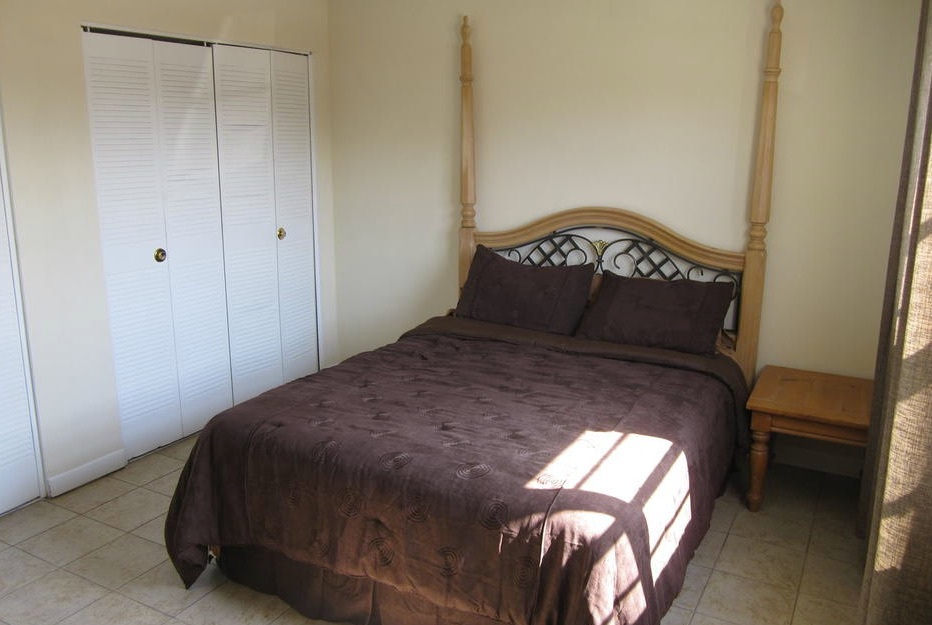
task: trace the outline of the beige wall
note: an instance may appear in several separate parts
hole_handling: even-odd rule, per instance
[[[92,175],[79,26],[84,22],[313,51],[314,61],[324,364],[391,340],[414,324],[455,304],[458,149],[457,25],[463,13],[472,15],[476,53],[480,225],[488,230],[517,225],[547,212],[583,204],[616,205],[644,212],[712,245],[737,248],[742,244],[767,0],[580,0],[160,0],[0,0],[0,93],[27,325],[46,475],[53,478],[121,450]],[[892,208],[896,192],[919,0],[788,0],[768,284],[765,299],[760,361],[869,376],[872,369]]]
[[[339,0],[330,5],[334,155],[340,350],[345,355],[392,340],[408,327],[455,304],[458,149],[458,16],[469,13],[474,33],[478,146],[478,218],[481,229],[508,228],[553,210],[592,204],[620,206],[646,213],[701,241],[734,249],[743,246],[760,65],[769,0],[582,0],[463,0],[440,2],[433,0]],[[773,211],[759,364],[774,363],[868,376],[872,374],[884,272],[898,178],[920,0],[787,0]]]
[[[139,0],[116,2],[105,0],[0,0],[0,91],[17,243],[41,442],[47,478],[53,479],[122,450],[112,365],[84,86],[80,23],[93,23],[235,42],[245,42],[312,52],[315,76],[314,93],[323,307],[323,357],[329,363],[336,351],[333,270],[333,219],[330,163],[329,60],[328,3],[324,0]]]

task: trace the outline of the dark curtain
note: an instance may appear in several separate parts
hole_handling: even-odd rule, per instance
[[[861,624],[868,625],[932,624],[932,287],[932,180],[929,165],[932,118],[930,113],[932,74],[932,26],[929,19],[929,1],[923,1],[900,188],[891,247],[876,369],[872,419],[861,498],[861,527],[870,529],[868,551],[861,597]]]

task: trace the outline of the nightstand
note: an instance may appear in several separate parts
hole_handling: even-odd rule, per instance
[[[747,408],[752,411],[751,424],[752,441],[750,455],[751,482],[747,497],[748,509],[758,511],[762,500],[764,480],[768,462],[768,445],[772,432],[781,433],[864,447],[867,441],[873,383],[870,379],[855,378],[767,365],[762,371],[747,402]]]

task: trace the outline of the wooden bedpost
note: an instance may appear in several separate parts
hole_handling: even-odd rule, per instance
[[[459,286],[462,287],[466,279],[470,262],[474,253],[476,224],[475,219],[475,153],[472,78],[472,48],[469,40],[470,32],[468,17],[463,16],[461,29],[461,70],[460,74],[461,92],[461,171],[460,184],[461,220],[459,238]]]
[[[750,200],[748,238],[743,276],[738,341],[736,347],[736,354],[748,382],[752,382],[756,372],[756,367],[766,261],[766,226],[770,217],[773,173],[775,129],[782,35],[781,30],[783,11],[780,0],[776,0],[771,11],[771,28],[767,42],[763,89],[758,125],[754,175]]]

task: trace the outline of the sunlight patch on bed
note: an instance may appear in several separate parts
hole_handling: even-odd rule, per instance
[[[560,453],[533,479],[526,484],[526,488],[552,488],[561,484],[563,489],[575,489],[600,494],[641,507],[648,528],[652,570],[656,577],[664,569],[675,552],[691,518],[691,506],[687,460],[685,454],[666,439],[634,433],[586,431]],[[597,531],[608,531],[615,520],[610,510],[589,510],[588,527]]]

